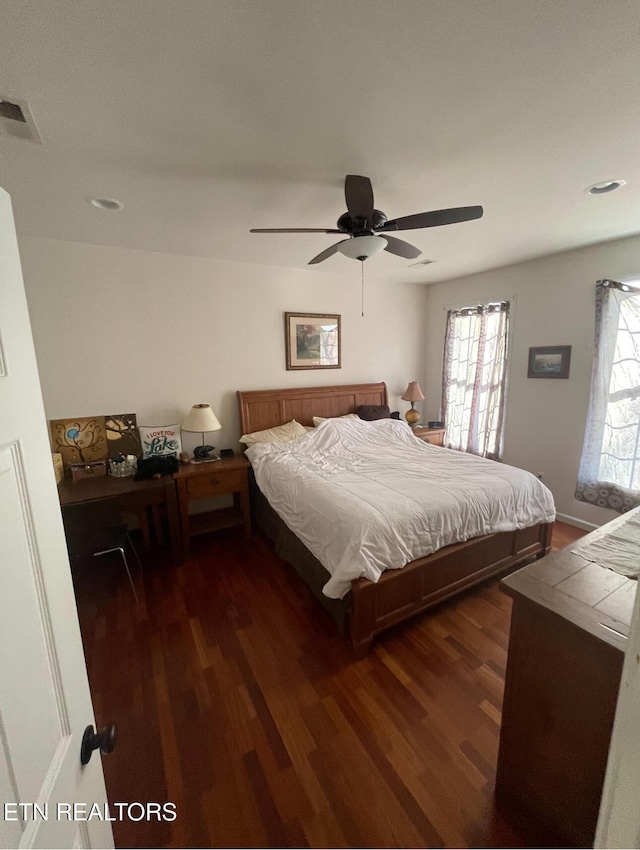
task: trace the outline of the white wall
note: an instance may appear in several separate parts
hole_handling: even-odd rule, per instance
[[[386,285],[367,281],[365,317],[360,317],[360,266],[354,260],[350,274],[335,276],[315,270],[295,270],[57,241],[18,235],[47,418],[136,412],[139,424],[172,424],[181,421],[194,403],[210,403],[224,429],[210,438],[217,448],[238,447],[239,423],[235,390],[386,381],[392,408],[406,409],[407,404],[399,399],[409,380],[424,380],[422,345],[425,323],[425,287],[418,285]],[[285,371],[284,311],[341,313],[342,319],[342,366],[341,370]],[[185,435],[185,448],[191,448],[201,438]]]
[[[599,278],[627,278],[640,275],[640,236],[598,245],[431,286],[367,283],[365,318],[360,317],[359,265],[348,275],[254,265],[57,241],[18,235],[47,417],[51,418],[136,411],[140,425],[179,423],[194,402],[210,402],[224,429],[212,439],[217,448],[236,447],[239,428],[235,390],[386,380],[392,407],[404,411],[408,405],[399,398],[409,380],[419,380],[425,392],[422,421],[439,416],[446,308],[505,298],[512,302],[509,374],[505,428],[505,461],[543,475],[561,514],[598,525],[613,517],[613,512],[577,502],[573,497],[588,404],[594,325],[594,283]],[[343,369],[289,372],[285,369],[283,311],[341,313],[343,328]],[[572,344],[571,372],[568,381],[526,379],[529,346]],[[199,438],[185,435],[185,448],[192,448]]]
[[[446,310],[453,307],[504,299],[511,301],[511,340],[504,442],[504,461],[536,473],[542,472],[544,481],[553,492],[559,513],[589,523],[600,524],[614,518],[615,512],[579,502],[573,497],[581,452],[588,406],[594,338],[595,281],[602,278],[622,279],[640,276],[640,236],[593,246],[434,285],[427,289],[425,419],[439,418]],[[529,346],[568,345],[572,346],[570,376],[567,380],[526,379]]]

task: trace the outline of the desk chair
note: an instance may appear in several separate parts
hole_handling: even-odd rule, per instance
[[[132,541],[120,507],[115,499],[109,499],[70,505],[65,508],[65,530],[69,558],[91,555],[95,557],[116,552],[121,556],[137,605],[139,601],[124,548],[128,544],[138,563],[142,575],[142,564]],[[76,486],[83,486],[81,481]]]

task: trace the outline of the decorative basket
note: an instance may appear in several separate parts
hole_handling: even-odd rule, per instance
[[[109,471],[112,476],[117,477],[129,477],[135,475],[137,471],[137,458],[133,455],[129,455],[120,459],[109,459]]]

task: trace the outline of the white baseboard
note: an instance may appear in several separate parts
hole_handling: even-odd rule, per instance
[[[560,513],[557,513],[556,518],[561,521],[573,526],[580,528],[587,531],[592,531],[598,528],[600,526],[572,516]]]

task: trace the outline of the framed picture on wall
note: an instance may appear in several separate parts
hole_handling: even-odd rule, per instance
[[[341,316],[333,314],[294,313],[285,312],[285,321],[286,370],[316,369],[341,369]]]
[[[529,349],[528,371],[527,378],[568,378],[569,374],[571,351],[571,346],[548,346],[546,347],[533,347]]]

